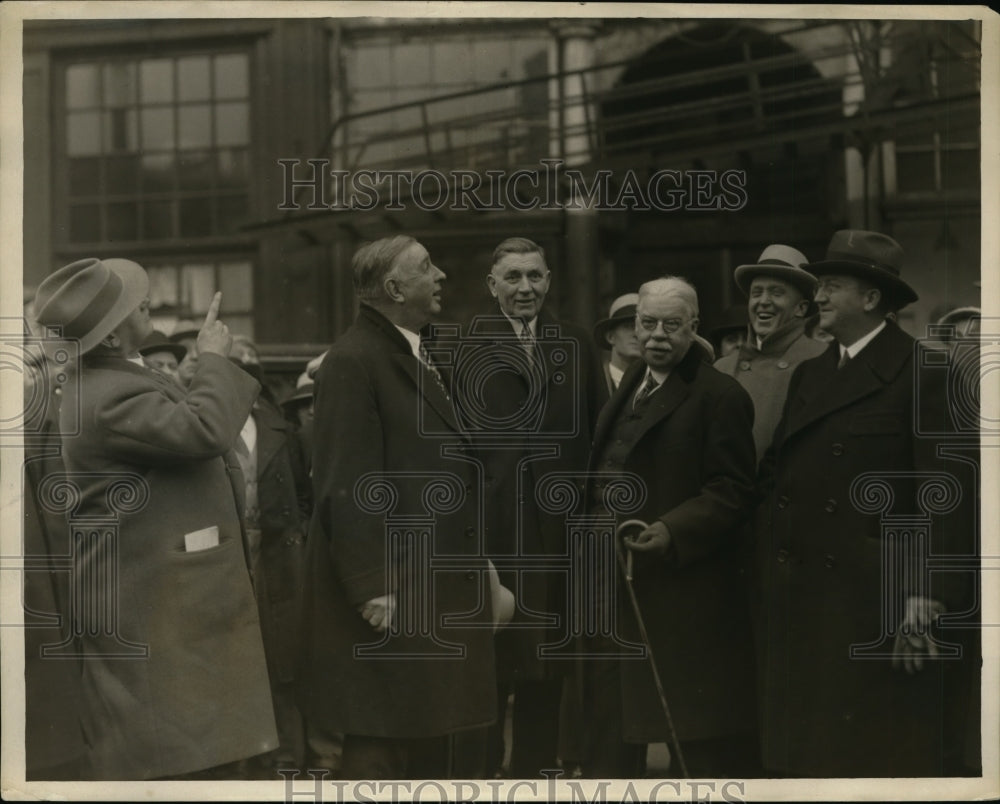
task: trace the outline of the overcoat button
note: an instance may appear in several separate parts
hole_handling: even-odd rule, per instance
[[[782,495],[778,498],[777,503],[777,507],[780,509],[785,509],[790,501],[787,496]]]
[[[520,504],[524,504],[525,500],[525,498],[522,494],[521,496],[518,496],[518,503]]]
[[[844,451],[844,446],[840,443],[834,443],[832,446],[832,451],[833,455],[838,456],[842,455]]]
[[[824,561],[824,566],[829,569],[831,569],[835,566],[836,562],[833,556],[829,555],[826,555]]]
[[[744,371],[746,371],[750,370],[751,363],[745,360],[740,362],[740,369]]]
[[[838,504],[836,500],[831,498],[827,500],[824,508],[827,513],[833,513],[837,510]]]
[[[779,563],[786,563],[788,559],[788,551],[784,549],[779,549],[776,554],[776,558]]]
[[[465,576],[467,580],[475,580],[477,576],[478,575],[474,572],[472,571],[468,571]]]
[[[467,537],[471,537],[475,536],[475,530],[474,528],[470,526],[465,529],[465,534]]]
[[[786,361],[782,360],[777,363],[777,367],[780,369],[786,369],[789,367],[789,363]]]

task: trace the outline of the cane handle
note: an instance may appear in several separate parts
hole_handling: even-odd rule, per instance
[[[635,527],[644,530],[649,527],[644,521],[637,519],[630,519],[619,524],[616,529],[616,535],[620,537],[627,528]],[[626,579],[629,583],[633,580],[633,565],[634,557],[631,550],[626,550]]]

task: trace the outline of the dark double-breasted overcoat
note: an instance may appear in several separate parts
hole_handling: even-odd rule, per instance
[[[761,688],[761,730],[765,768],[790,774],[812,776],[852,776],[935,775],[940,772],[942,697],[940,663],[929,662],[912,677],[891,667],[892,634],[901,619],[905,595],[919,590],[887,553],[895,539],[883,531],[882,515],[921,517],[914,490],[922,480],[904,472],[949,470],[935,455],[937,440],[921,433],[941,431],[946,400],[942,377],[921,368],[924,358],[915,352],[914,340],[890,322],[858,355],[838,371],[839,345],[800,365],[791,380],[783,415],[760,469],[766,499],[757,513],[754,589]],[[955,573],[936,573],[925,593],[946,602],[954,601],[962,577]],[[964,536],[939,520],[931,524],[934,552],[952,551],[948,544]],[[866,491],[852,485],[865,473],[878,473],[880,486]],[[895,529],[902,535],[921,524],[912,520]]]
[[[356,321],[330,349],[316,376],[314,480],[315,507],[308,535],[299,702],[305,716],[331,730],[350,734],[397,738],[425,738],[488,724],[496,718],[494,657],[486,558],[482,557],[477,488],[479,482],[468,444],[458,428],[450,399],[415,356],[404,336],[379,312],[363,303]],[[392,592],[397,595],[396,632],[382,637],[357,611],[365,602]],[[389,549],[398,538],[402,551]]]
[[[634,516],[648,523],[660,519],[670,531],[672,547],[666,558],[637,554],[634,570],[634,587],[680,741],[695,740],[752,732],[754,725],[754,688],[750,622],[746,607],[745,566],[740,534],[753,506],[754,480],[753,406],[747,392],[734,381],[704,362],[702,350],[694,343],[660,388],[650,396],[630,442],[622,446],[626,458],[620,470],[638,475],[646,485],[645,502]],[[663,742],[669,739],[667,724],[646,658],[621,659],[621,694],[623,736],[629,742]],[[590,467],[596,471],[619,416],[626,415],[647,367],[641,360],[629,368],[598,420]],[[635,644],[642,641],[623,583],[618,583],[617,607],[622,637]]]
[[[266,665],[241,518],[243,478],[231,450],[259,390],[258,383],[225,358],[204,353],[188,391],[156,372],[119,357],[85,355],[78,377],[67,381],[62,405],[64,460],[70,483],[81,488],[79,505],[69,512],[77,523],[94,516],[98,523],[81,538],[75,557],[82,633],[84,724],[95,779],[139,779],[182,774],[266,752],[277,745]],[[213,527],[218,528],[218,545],[191,552],[185,550],[185,534]],[[117,527],[117,573],[112,551],[115,516]],[[135,655],[135,645],[148,647],[148,655]],[[81,423],[79,434],[72,435],[77,414]]]

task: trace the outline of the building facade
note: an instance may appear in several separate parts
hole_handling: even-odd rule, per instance
[[[846,227],[877,229],[896,237],[908,254],[907,277],[922,297],[900,320],[915,335],[945,306],[977,305],[980,268],[980,27],[976,21],[576,19],[297,19],[26,21],[24,28],[24,282],[33,286],[58,265],[86,256],[129,256],[150,271],[152,314],[162,330],[204,313],[215,289],[223,291],[223,314],[232,329],[255,338],[272,361],[291,366],[328,345],[354,317],[349,258],[359,241],[396,232],[415,234],[449,276],[445,309],[464,316],[484,297],[491,250],[505,236],[526,235],[544,244],[554,276],[552,301],[561,315],[587,325],[602,316],[610,299],[663,272],[685,275],[698,287],[705,327],[738,297],[731,271],[772,242],[786,242],[818,260],[833,230]],[[407,171],[422,182],[397,190],[376,180],[378,171]],[[351,183],[363,172],[370,177],[360,190]]]

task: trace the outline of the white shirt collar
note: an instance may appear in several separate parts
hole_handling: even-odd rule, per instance
[[[420,359],[420,338],[419,334],[406,329],[394,324],[396,328],[406,339],[410,346],[414,356]]]
[[[853,359],[886,327],[886,322],[884,319],[876,328],[848,347],[840,345],[840,355],[843,356],[845,352]]]
[[[513,318],[501,310],[510,323],[516,335],[520,336],[523,329],[523,319],[518,318],[518,319]],[[537,338],[537,316],[528,322],[528,327],[533,338]]]
[[[126,358],[127,361],[143,367],[146,367],[143,357],[140,354],[139,356]]]
[[[615,366],[614,364],[609,362],[608,367],[610,377],[615,388],[617,388],[620,384],[624,371]]]
[[[243,426],[240,436],[247,447],[248,452],[252,453],[255,447],[257,435],[257,427],[252,413],[248,417]]]

